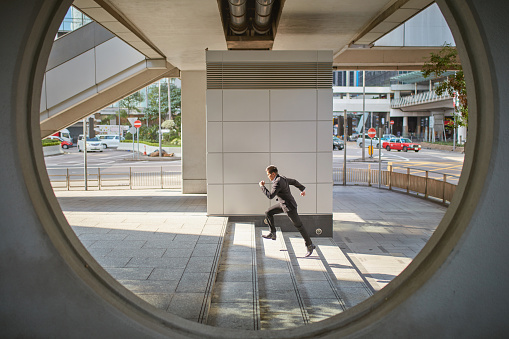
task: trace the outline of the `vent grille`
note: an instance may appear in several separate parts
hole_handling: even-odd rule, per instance
[[[305,63],[233,63],[209,62],[207,65],[207,89],[289,89],[304,88],[308,89],[325,88],[332,88],[332,63],[319,63],[315,62]]]

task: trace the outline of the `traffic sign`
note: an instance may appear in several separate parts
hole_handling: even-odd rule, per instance
[[[394,120],[390,120],[390,124],[393,125],[394,125]]]
[[[142,124],[140,120],[136,120],[133,124],[134,127],[136,128],[140,128]]]
[[[137,129],[133,127],[130,127],[129,130],[130,133],[134,135],[136,133]]]
[[[374,138],[376,136],[376,132],[375,128],[370,128],[368,131],[368,135],[370,138]]]

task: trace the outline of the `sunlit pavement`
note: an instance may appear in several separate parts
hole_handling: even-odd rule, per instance
[[[226,225],[227,218],[206,216],[206,195],[182,195],[179,191],[165,190],[55,191],[63,212],[79,239],[99,264],[112,276],[142,299],[156,307],[190,320],[225,327],[255,329],[288,328],[322,320],[357,304],[385,286],[406,267],[426,243],[445,213],[446,207],[429,201],[389,190],[355,186],[335,186],[333,192],[334,238],[313,238],[317,248],[312,257],[304,258],[305,250],[302,240],[297,232],[279,233],[278,241],[262,241],[259,235],[267,230],[246,225]],[[238,294],[239,286],[253,286],[250,295],[243,287],[244,299]],[[248,274],[241,272],[241,267],[247,267]]]

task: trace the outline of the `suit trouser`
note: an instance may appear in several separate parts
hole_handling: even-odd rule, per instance
[[[309,236],[302,223],[298,214],[297,209],[286,212],[286,213],[303,238],[305,241],[305,245],[308,246],[312,244],[312,242]],[[272,234],[276,234],[276,229],[274,225],[274,215],[279,214],[284,212],[280,205],[274,205],[269,208],[265,213],[266,218]]]

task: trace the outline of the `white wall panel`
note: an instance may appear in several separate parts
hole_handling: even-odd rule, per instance
[[[223,122],[223,152],[269,152],[269,122]]]
[[[94,50],[90,50],[63,64],[62,65],[51,70],[46,73],[46,80],[47,86],[46,90],[47,96],[47,106],[51,107],[83,91],[88,88],[95,86],[96,82],[94,70],[95,69]]]
[[[271,152],[316,152],[316,121],[304,122],[296,122],[290,121],[288,122],[272,122],[270,134],[271,136]],[[332,139],[332,126],[329,135]]]
[[[224,185],[224,213],[227,215],[234,215],[238,214],[245,215],[259,215],[264,213],[270,205],[270,201],[262,192],[258,184],[230,184],[228,185]]]
[[[271,153],[271,163],[276,165],[280,174],[297,180],[301,183],[307,182],[312,183],[316,182],[316,153]]]
[[[269,90],[223,90],[223,117],[224,121],[265,121],[269,120]]]
[[[317,214],[317,183],[332,186],[332,122],[333,109],[332,89],[328,82],[328,69],[323,70],[323,64],[332,60],[332,51],[301,51],[289,53],[285,51],[214,51],[207,54],[207,87],[207,140],[208,164],[207,173],[209,186],[222,185],[222,206],[224,215],[262,215],[266,209],[278,202],[266,198],[257,184],[262,180],[268,181],[264,168],[270,164],[276,165],[282,175],[294,178],[306,186],[306,197],[301,197],[298,188],[291,188],[299,206],[299,212],[303,214]],[[287,77],[281,78],[281,72],[271,73],[277,62],[285,62],[285,72],[290,72]],[[330,201],[319,210],[332,210],[332,195],[328,194]],[[216,211],[220,208],[215,205],[211,205]],[[315,66],[316,72],[308,71]],[[266,183],[269,190],[271,185]]]
[[[317,208],[316,213],[325,214],[331,214],[333,210],[333,187],[332,183],[330,184],[317,184],[316,194]]]
[[[223,184],[223,153],[207,153],[207,183],[212,184]]]
[[[291,187],[291,191],[296,201],[298,206],[298,210],[299,214],[311,214],[316,213],[316,184],[307,184],[303,183],[306,187],[306,194],[304,197],[300,195],[300,191],[292,185]]]
[[[222,122],[208,122],[207,125],[207,152],[222,152],[222,143],[223,145],[222,138]]]
[[[207,90],[207,94],[206,101],[207,108],[206,112],[207,116],[207,121],[222,121],[222,112],[223,108],[222,103],[222,90]]]
[[[145,56],[118,38],[113,38],[95,48],[96,60],[97,62],[95,75],[98,83],[136,64],[137,63],[145,60]]]
[[[316,120],[317,102],[316,89],[286,89],[284,90],[270,90],[271,121],[312,120]]]
[[[223,185],[212,185],[210,183],[207,187],[207,213],[214,215],[224,215],[223,194]]]
[[[332,138],[333,132],[332,125],[332,121],[319,121],[317,122],[318,128],[317,152],[331,151],[332,152],[333,143]]]
[[[224,183],[235,183],[239,184],[248,183],[258,183],[262,180],[268,181],[267,180],[265,168],[269,165],[269,153],[224,153]]]
[[[333,157],[332,152],[328,152],[324,153],[316,153],[317,161],[317,183],[332,183],[332,173]]]
[[[332,89],[317,89],[317,110],[318,108],[317,119],[320,120],[324,120],[331,121],[333,116],[333,96]]]
[[[46,75],[45,73],[43,80],[41,95],[40,108],[40,110],[41,112],[47,109],[46,94]]]

